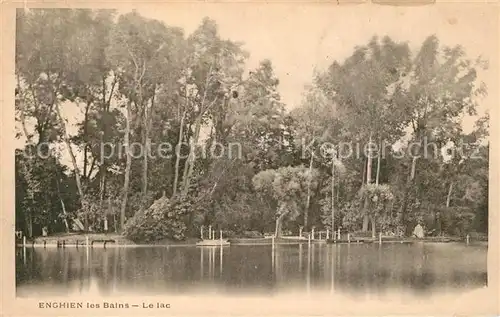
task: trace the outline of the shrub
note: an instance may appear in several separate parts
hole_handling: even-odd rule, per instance
[[[170,200],[164,196],[152,203],[149,208],[142,212],[138,212],[126,222],[124,233],[125,237],[135,242],[143,242],[147,243],[165,239],[169,239],[177,241],[184,240],[187,228],[185,218],[189,211],[190,204],[185,199],[178,199]]]
[[[474,241],[488,241],[488,236],[487,234],[473,231],[474,232],[470,232],[470,239]]]
[[[442,230],[445,234],[455,236],[464,236],[471,231],[474,218],[474,214],[470,208],[464,207],[449,207],[440,209],[441,214]]]

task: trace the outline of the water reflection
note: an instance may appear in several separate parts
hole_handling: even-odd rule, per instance
[[[359,294],[382,294],[391,290],[408,290],[418,294],[427,294],[431,292],[474,288],[483,286],[487,283],[486,264],[487,247],[454,244],[376,245],[357,245],[302,244],[296,245],[210,247],[188,247],[88,248],[68,248],[64,249],[50,248],[17,248],[16,253],[16,279],[19,296],[31,295],[43,288],[43,293],[69,294],[96,293],[111,295],[130,292],[152,293],[156,294],[173,293],[217,292],[221,293],[248,292],[266,292],[271,293],[300,290],[304,292],[319,291]]]

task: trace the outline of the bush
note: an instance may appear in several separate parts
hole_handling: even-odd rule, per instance
[[[481,233],[473,231],[474,232],[470,232],[469,236],[472,241],[488,241],[488,235],[484,233]]]
[[[186,200],[182,199],[169,200],[168,198],[162,197],[154,202],[149,208],[142,212],[138,212],[131,218],[127,222],[124,229],[124,233],[125,237],[135,242],[147,243],[157,241],[164,239],[169,239],[177,241],[184,240],[187,229],[185,216],[188,214],[190,205]]]
[[[453,236],[463,237],[471,231],[474,218],[474,214],[470,208],[464,207],[450,207],[446,208],[441,208],[441,214],[442,230],[445,234]]]

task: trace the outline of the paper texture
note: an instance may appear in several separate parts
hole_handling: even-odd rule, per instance
[[[357,315],[487,315],[500,314],[498,280],[498,158],[498,6],[496,2],[470,1],[332,1],[150,2],[6,1],[1,4],[1,81],[2,89],[0,193],[1,200],[1,316],[158,315],[352,316]],[[412,143],[432,142],[430,157]]]

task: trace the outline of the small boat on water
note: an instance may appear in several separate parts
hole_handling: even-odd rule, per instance
[[[230,244],[231,243],[227,240],[221,239],[209,239],[205,240],[205,239],[196,243],[197,246],[229,246]]]

